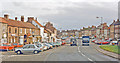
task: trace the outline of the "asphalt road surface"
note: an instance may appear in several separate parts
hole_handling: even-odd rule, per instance
[[[48,50],[43,52],[41,52],[38,54],[29,54],[17,55],[13,52],[9,53],[10,55],[11,56],[2,59],[2,61],[94,61],[92,62],[97,61],[118,61],[118,60],[105,55],[99,52],[91,46],[93,45],[91,43],[90,46],[81,46],[81,40],[78,40],[79,44],[78,46],[71,46],[68,44],[58,47],[57,47],[53,49]]]

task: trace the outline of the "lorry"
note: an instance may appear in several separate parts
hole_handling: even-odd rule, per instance
[[[89,36],[82,36],[82,46],[89,46],[90,38]]]

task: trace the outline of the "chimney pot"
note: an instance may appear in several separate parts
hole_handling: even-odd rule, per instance
[[[21,16],[21,21],[24,22],[24,16]]]
[[[9,15],[7,14],[5,14],[4,17],[5,19],[9,19]]]
[[[26,22],[32,23],[32,20],[34,20],[34,17],[28,17],[28,21]]]
[[[115,20],[112,21],[115,22]]]
[[[119,22],[119,19],[116,20]]]
[[[16,22],[17,21],[17,17],[15,17]]]
[[[37,22],[37,18],[36,16],[36,20]]]

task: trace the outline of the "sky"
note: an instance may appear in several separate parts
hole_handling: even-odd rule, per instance
[[[82,27],[86,27],[94,25],[97,26],[101,23],[101,19],[99,18],[97,19],[96,17],[103,17],[103,22],[109,23],[108,24],[108,25],[112,23],[112,22],[118,18],[118,2],[119,0],[88,0],[1,0],[0,5],[0,17],[3,17],[5,13],[6,14],[9,14],[9,18],[13,19],[17,16],[20,21],[20,16],[25,16],[25,21],[27,21],[27,17],[37,17],[38,21],[43,25],[48,21],[54,24],[54,26],[58,29],[68,30],[73,29],[81,29]]]

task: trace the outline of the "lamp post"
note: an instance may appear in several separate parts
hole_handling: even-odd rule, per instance
[[[102,25],[103,17],[97,17],[95,18],[100,18],[101,20],[101,25]],[[101,36],[101,31],[100,34]],[[101,44],[102,46],[102,41]],[[102,26],[102,27],[103,27],[104,26]],[[102,30],[102,29],[101,28],[101,30]],[[103,36],[104,36],[104,35],[103,34]]]

